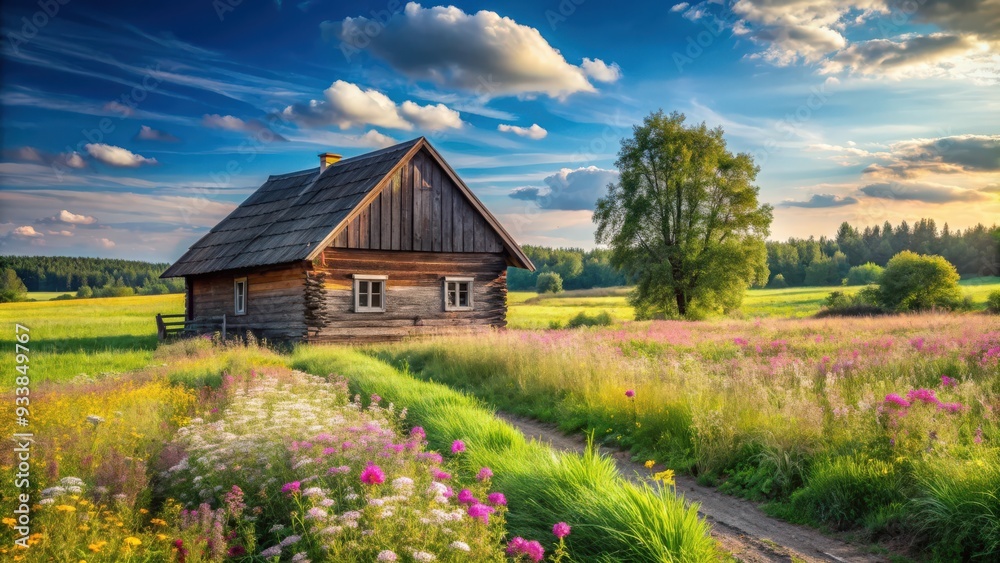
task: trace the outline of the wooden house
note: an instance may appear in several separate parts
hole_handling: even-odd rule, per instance
[[[534,270],[534,266],[510,235],[424,137],[345,160],[332,153],[321,154],[319,168],[273,176],[161,275],[186,278],[186,322],[225,316],[228,331],[249,331],[269,339],[304,341],[360,341],[397,339],[412,335],[506,326],[506,270],[510,266]]]

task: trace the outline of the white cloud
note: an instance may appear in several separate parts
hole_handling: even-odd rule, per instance
[[[462,128],[462,122],[459,113],[442,104],[422,106],[412,101],[406,101],[399,106],[385,94],[375,89],[364,90],[357,85],[342,80],[338,80],[325,90],[323,100],[312,100],[306,104],[293,104],[281,112],[284,118],[309,127],[336,126],[343,130],[359,126],[370,125],[410,131],[416,126],[432,131]]]
[[[324,22],[321,26],[325,35],[335,37],[341,41],[342,52],[350,59],[363,50],[385,61],[398,71],[414,79],[427,80],[449,87],[473,92],[485,98],[509,95],[542,94],[561,99],[578,92],[590,92],[595,90],[583,69],[568,63],[560,52],[549,44],[537,30],[491,11],[485,10],[470,14],[454,6],[425,8],[414,2],[409,2],[403,11],[395,14],[385,23],[364,17],[347,18],[341,22]],[[373,35],[364,30],[376,25],[381,32]],[[363,46],[357,38],[364,38]]]
[[[398,141],[373,129],[358,137],[362,145],[376,148],[383,148],[397,144]]]
[[[137,139],[144,140],[166,142],[178,142],[181,140],[173,135],[164,131],[158,130],[145,125],[142,125],[136,137]]]
[[[537,124],[534,124],[527,128],[523,127],[506,124],[498,124],[498,131],[505,132],[510,132],[520,136],[536,140],[546,137],[548,132]]]
[[[98,220],[92,216],[82,215],[73,213],[67,210],[62,210],[51,220],[72,224],[88,225],[94,223]]]
[[[116,246],[115,242],[107,238],[99,238],[97,241],[102,247],[108,249],[112,248]]]
[[[57,236],[70,237],[74,236],[72,232],[67,230],[53,231],[49,230],[51,231],[47,231],[47,234],[53,236]]]
[[[20,226],[16,228],[12,231],[12,234],[19,237],[30,238],[42,237],[44,235],[37,231],[31,226],[26,225],[24,226]]]
[[[621,69],[616,62],[608,65],[600,59],[594,59],[584,58],[581,66],[586,74],[593,79],[601,82],[610,83],[615,82],[622,77]]]
[[[936,72],[937,65],[950,59],[963,56],[971,51],[979,50],[977,43],[966,37],[936,33],[931,35],[902,36],[895,40],[877,39],[854,43],[836,53],[823,63],[821,72],[828,74],[836,74],[847,71],[852,74],[902,76],[912,75],[921,76]]]
[[[157,163],[156,158],[147,158],[120,147],[98,143],[85,144],[85,148],[92,157],[105,164],[116,167],[138,167],[142,165],[152,165]]]
[[[119,102],[115,101],[112,101],[105,104],[102,109],[106,112],[121,114],[124,117],[131,117],[134,113],[134,109]]]
[[[924,182],[884,182],[866,185],[860,189],[861,193],[877,199],[900,200],[939,204],[957,202],[968,202],[985,201],[992,198],[978,191],[951,186]]]
[[[509,197],[521,200],[534,201],[541,209],[556,210],[593,210],[597,199],[605,195],[607,185],[618,180],[619,174],[617,170],[602,169],[595,166],[574,169],[564,168],[544,179],[547,188],[531,186],[520,187],[509,193]]]
[[[252,119],[244,120],[231,115],[205,114],[202,120],[203,125],[210,128],[248,133],[265,142],[280,141],[287,141],[287,139],[272,129],[268,127],[268,125],[257,119]]]
[[[783,201],[780,205],[784,207],[819,208],[829,208],[846,206],[855,204],[859,202],[857,198],[850,196],[845,197],[833,194],[814,194],[809,199],[804,201],[788,200]]]
[[[689,3],[685,2],[682,2],[671,7],[670,11],[673,12],[680,12],[685,10],[689,7]]]
[[[23,146],[3,152],[14,160],[42,164],[50,166],[54,168],[64,168],[83,169],[87,167],[87,163],[78,152],[74,152],[55,154],[46,152],[30,146]]]

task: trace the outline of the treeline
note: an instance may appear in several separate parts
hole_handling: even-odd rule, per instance
[[[952,231],[946,223],[939,231],[934,219],[922,219],[911,227],[905,220],[895,227],[888,221],[883,224],[859,229],[845,222],[840,227],[834,239],[825,237],[802,239],[792,238],[784,242],[766,242],[770,272],[769,287],[783,287],[839,285],[845,280],[854,285],[869,283],[874,275],[895,255],[906,250],[921,254],[942,256],[955,267],[962,276],[997,275],[1000,264],[1000,226],[986,227],[980,224],[965,230]]]
[[[525,245],[523,249],[536,267],[536,272],[515,268],[508,268],[508,288],[515,291],[532,290],[536,289],[539,275],[550,272],[557,274],[561,280],[561,288],[567,290],[626,285],[627,281],[624,275],[610,264],[610,251],[603,249],[585,250],[576,248],[560,249],[553,249],[539,246]]]
[[[160,280],[159,276],[170,264],[117,259],[73,257],[21,256],[0,256],[0,271],[7,269],[13,270],[29,292],[65,292],[87,296],[96,295],[155,294],[183,292],[184,284],[182,279]]]

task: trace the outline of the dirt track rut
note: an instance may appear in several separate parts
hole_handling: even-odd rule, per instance
[[[878,563],[887,562],[888,558],[870,553],[862,548],[823,534],[813,529],[778,520],[763,513],[755,503],[720,493],[713,488],[701,486],[691,477],[677,475],[676,482],[677,492],[683,495],[688,503],[699,503],[699,512],[712,526],[712,536],[738,560],[749,563],[805,561],[811,563],[827,562]],[[498,412],[498,416],[519,429],[525,436],[546,443],[559,450],[578,452],[584,451],[586,444],[583,437],[564,434],[553,425]],[[622,474],[637,482],[648,478],[649,471],[640,464],[632,461],[628,453],[601,448],[601,452],[613,458]]]

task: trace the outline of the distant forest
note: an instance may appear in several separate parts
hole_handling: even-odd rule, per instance
[[[888,222],[860,229],[843,222],[834,238],[792,238],[783,242],[766,242],[770,272],[769,287],[821,286],[840,285],[848,278],[866,280],[865,275],[848,276],[853,266],[863,270],[868,263],[883,267],[892,256],[904,250],[944,256],[965,277],[1000,274],[1000,226],[986,227],[980,224],[963,231],[952,231],[946,224],[939,229],[933,219],[922,219],[911,227],[906,221],[894,226]],[[601,249],[587,251],[575,248],[561,249],[524,245],[524,250],[538,270],[534,273],[514,268],[508,270],[509,290],[534,290],[540,273],[554,272],[560,275],[565,290],[626,285],[629,281],[609,263],[609,251]]]
[[[57,292],[78,293],[83,287],[96,291],[102,288],[117,288],[116,294],[128,294],[121,288],[130,288],[137,294],[154,294],[182,292],[184,288],[184,279],[160,280],[159,275],[170,265],[166,263],[152,263],[128,260],[77,257],[13,256],[0,256],[0,271],[8,268],[13,269],[30,292]]]

